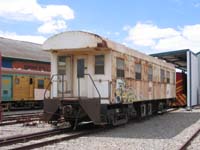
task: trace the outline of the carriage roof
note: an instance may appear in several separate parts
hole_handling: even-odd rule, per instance
[[[98,51],[98,52],[107,50],[108,51],[115,51],[132,56],[151,62],[157,64],[170,68],[174,68],[174,65],[167,63],[162,60],[153,57],[138,51],[134,49],[129,48],[124,45],[121,44],[110,40],[96,34],[82,31],[67,31],[55,35],[46,40],[43,45],[43,49],[47,51],[54,52],[63,52],[72,51],[70,52],[83,51],[85,50],[90,51]]]

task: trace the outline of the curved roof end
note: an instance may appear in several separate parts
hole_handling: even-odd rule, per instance
[[[105,48],[107,47],[107,43],[103,38],[98,35],[92,33],[80,31],[67,31],[55,35],[47,39],[44,43],[42,47],[45,50],[58,50],[75,49],[90,48],[97,47],[101,47],[101,48],[105,47]]]

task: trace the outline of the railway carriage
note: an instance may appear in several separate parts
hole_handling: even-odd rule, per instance
[[[175,99],[176,95],[175,90],[175,69],[174,65],[165,62],[119,44],[92,33],[77,31],[70,31],[61,33],[49,38],[43,45],[43,49],[51,53],[51,90],[50,97],[45,96],[44,107],[44,115],[46,121],[57,122],[62,117],[64,117],[66,121],[70,122],[72,126],[76,127],[79,122],[87,121],[91,121],[95,124],[109,124],[116,125],[125,123],[130,119],[137,117],[144,117],[164,111],[167,106],[169,101]]]
[[[43,106],[43,96],[45,89],[49,90],[47,87],[49,83],[49,72],[36,71],[30,70],[15,69],[9,68],[2,68],[2,105],[4,110],[10,110],[25,109],[40,108],[40,110]]]

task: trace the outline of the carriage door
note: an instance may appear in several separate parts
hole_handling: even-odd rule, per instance
[[[87,74],[87,57],[83,56],[80,57],[80,55],[77,59],[77,80],[79,80],[77,85],[78,86],[77,88],[78,92],[78,96],[82,97],[86,97],[88,96],[88,92],[87,88],[88,90],[87,82],[88,76],[83,75],[86,74]]]
[[[12,77],[10,76],[3,76],[2,81],[2,95],[3,101],[8,101],[12,100]]]
[[[72,72],[72,63],[71,56],[58,56],[58,81],[57,79],[58,83],[58,96],[61,97],[62,97],[63,94],[64,96],[65,97],[71,97],[72,95],[72,74],[71,76]]]

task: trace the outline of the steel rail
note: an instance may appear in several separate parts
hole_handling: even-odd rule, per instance
[[[179,150],[186,150],[187,148],[191,143],[197,136],[200,132],[200,127],[186,142],[181,146]]]
[[[40,113],[36,114],[32,114],[26,115],[26,114],[15,116],[3,117],[3,120],[1,121],[10,121],[19,119],[30,118],[30,117],[34,118],[38,117],[42,117],[43,113]]]
[[[31,140],[40,139],[48,136],[52,136],[64,133],[70,129],[68,128],[64,128],[60,129],[57,129],[51,130],[40,132],[34,133],[23,135],[14,136],[5,138],[1,138],[0,141],[0,147],[6,146],[19,143],[20,142],[26,142]]]
[[[34,143],[30,143],[32,144],[21,146],[16,148],[10,149],[13,150],[24,150],[24,149],[28,150],[42,147],[48,145],[58,143],[62,141],[67,141],[69,140],[78,138],[83,136],[92,134],[97,133],[103,131],[105,131],[106,128],[97,128],[99,129],[94,129],[83,131],[74,131],[71,135],[67,135],[63,137],[53,139],[44,141],[42,142]]]

